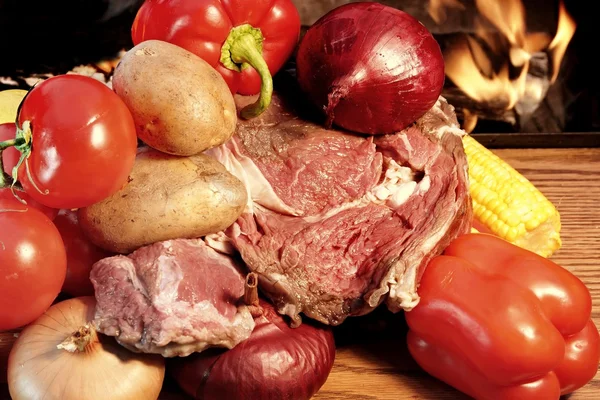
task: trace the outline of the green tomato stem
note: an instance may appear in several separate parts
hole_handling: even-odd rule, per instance
[[[6,148],[12,147],[19,146],[25,143],[25,139],[21,138],[15,138],[0,142],[0,189],[8,187],[13,184],[13,180],[9,174],[4,171],[3,152]]]
[[[0,151],[2,151],[10,147],[13,147],[18,146],[25,143],[24,139],[9,139],[0,143]]]
[[[2,156],[3,150],[4,149],[0,149],[0,189],[5,188],[11,185],[12,183],[12,179],[4,170],[4,164]]]
[[[260,95],[258,100],[254,103],[242,109],[240,113],[243,119],[250,119],[256,117],[264,112],[268,107],[272,99],[273,87],[273,81],[269,68],[262,55],[262,45],[264,38],[260,30],[248,24],[244,24],[232,29],[221,50],[221,63],[229,69],[240,72],[249,66],[253,67],[257,72],[261,79]]]
[[[18,169],[23,162],[28,158],[31,152],[32,138],[31,126],[29,121],[25,121],[22,128],[17,126],[15,138],[0,142],[0,188],[11,187],[12,190],[15,186],[19,188],[18,176],[17,178]],[[14,147],[22,153],[18,163],[13,169],[12,173],[12,177],[4,171],[4,164],[2,155],[3,151],[10,147]]]
[[[22,164],[23,160],[27,158],[31,152],[32,136],[30,121],[25,121],[21,128],[19,125],[19,116],[25,100],[41,80],[38,80],[27,92],[19,104],[15,118],[16,130],[16,138],[0,142],[0,189],[3,188],[10,187],[14,195],[14,187],[20,188],[21,186],[17,178],[17,173],[18,167]],[[16,147],[22,154],[18,164],[13,168],[12,177],[4,171],[3,151],[10,147]],[[19,198],[15,195],[18,199],[22,202]]]

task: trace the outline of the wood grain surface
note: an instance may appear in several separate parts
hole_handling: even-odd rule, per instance
[[[462,400],[468,398],[450,387],[430,377],[418,368],[407,352],[405,342],[406,327],[402,315],[394,315],[382,308],[364,317],[350,319],[336,329],[337,352],[334,367],[326,383],[313,400],[326,400],[349,399],[353,400],[444,399]],[[557,207],[561,215],[563,246],[551,259],[572,271],[586,283],[593,297],[593,320],[600,327],[600,207],[600,148],[590,149],[500,149],[494,151],[532,181]],[[600,373],[594,380],[570,396],[568,400],[600,400]],[[171,383],[166,385],[159,400],[189,400]],[[0,400],[9,400],[7,387],[0,385]]]

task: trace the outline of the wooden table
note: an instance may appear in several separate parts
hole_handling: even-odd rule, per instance
[[[464,399],[467,398],[450,387],[428,376],[410,359],[404,343],[405,325],[401,315],[393,315],[382,308],[367,316],[348,320],[337,329],[338,349],[334,366],[327,382],[313,400],[446,399]],[[551,259],[572,271],[586,283],[593,295],[593,319],[600,328],[600,148],[592,149],[572,149],[494,150],[497,154],[516,168],[534,183],[556,206],[561,214],[563,246]],[[586,386],[570,396],[569,400],[600,399],[600,373]],[[178,393],[164,391],[161,400],[182,400],[188,398]],[[5,387],[0,387],[0,400],[9,400]]]

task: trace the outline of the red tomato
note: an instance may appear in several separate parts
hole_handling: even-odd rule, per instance
[[[43,212],[46,216],[52,220],[55,218],[59,210],[47,207],[30,198],[25,192],[19,190],[15,193],[29,205]],[[18,161],[21,153],[13,147],[9,147],[3,151],[2,155],[4,164],[4,169],[7,174],[12,175],[12,170]],[[16,125],[13,123],[7,123],[3,124],[0,124],[0,142],[16,138]],[[11,190],[7,188],[0,188],[0,199],[14,199],[14,196]]]
[[[27,194],[21,190],[16,190],[14,195],[10,188],[2,188],[0,191],[0,199],[4,199],[15,200],[15,194],[22,200],[26,202],[27,205],[37,209],[43,213],[48,218],[53,221],[56,217],[59,211],[58,209],[54,209],[43,205],[30,198]]]
[[[65,278],[66,270],[66,252],[59,232],[50,220],[42,213],[34,208],[26,206],[15,200],[0,199],[0,331],[21,327],[35,320],[49,308],[59,293]]]
[[[78,223],[77,217],[77,213],[69,210],[61,210],[54,222],[62,237],[66,251],[67,257],[67,271],[65,281],[62,288],[63,292],[75,297],[81,296],[94,295],[94,289],[89,277],[92,266],[96,261],[113,255],[96,246],[85,237]]]
[[[32,149],[30,157],[19,169],[19,180],[27,193],[38,202],[50,207],[62,209],[71,209],[89,206],[113,194],[125,184],[135,159],[137,144],[136,130],[131,114],[122,100],[104,84],[90,77],[71,74],[52,77],[37,85],[25,98],[17,120],[22,129],[26,121],[30,122],[32,135]]]

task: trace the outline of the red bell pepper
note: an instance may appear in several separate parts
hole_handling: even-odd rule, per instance
[[[249,118],[259,115],[267,108],[270,102],[273,88],[272,77],[284,64],[293,52],[300,36],[300,17],[295,5],[289,0],[146,0],[138,11],[132,27],[132,41],[136,45],[145,40],[162,40],[179,46],[197,55],[206,61],[222,75],[234,94],[253,95],[261,92],[257,102],[241,111],[242,117]]]
[[[485,225],[477,220],[476,218],[473,218],[472,224],[472,228],[476,229],[479,233],[485,233],[494,235],[494,232]]]
[[[418,364],[428,373],[476,399],[556,399],[583,386],[595,376],[600,360],[600,343],[598,331],[591,318],[591,297],[587,288],[576,276],[549,260],[488,234],[467,234],[453,241],[441,256],[436,257],[428,264],[419,286],[420,303],[405,315],[410,329],[407,340],[410,353]]]

